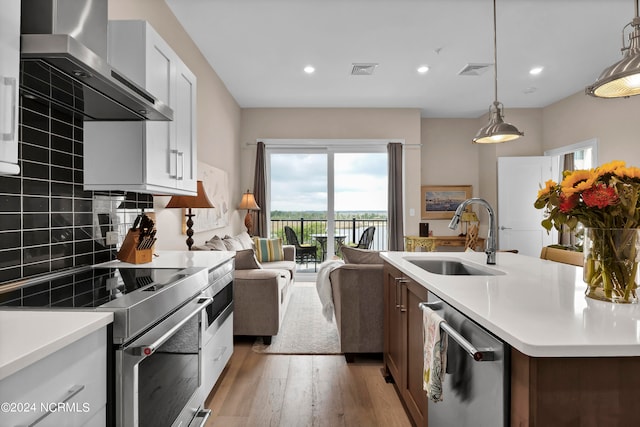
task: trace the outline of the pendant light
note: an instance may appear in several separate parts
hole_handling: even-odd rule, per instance
[[[525,134],[520,131],[513,125],[503,121],[503,104],[497,101],[497,87],[498,75],[497,52],[496,7],[496,0],[493,0],[493,25],[494,47],[494,101],[489,110],[490,116],[488,124],[479,130],[473,140],[474,143],[500,143],[517,139]]]
[[[612,65],[604,70],[593,85],[586,87],[586,93],[594,97],[611,98],[627,97],[640,94],[640,20],[638,8],[638,0],[635,0],[635,16],[632,21],[623,27],[622,34],[622,51],[625,53],[623,59]],[[626,27],[634,27],[629,36],[629,45],[625,47],[624,35]]]

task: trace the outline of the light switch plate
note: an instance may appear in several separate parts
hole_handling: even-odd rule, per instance
[[[106,245],[114,245],[118,243],[118,232],[114,231],[112,231],[106,233]]]

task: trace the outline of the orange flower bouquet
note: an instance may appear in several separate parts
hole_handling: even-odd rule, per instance
[[[637,277],[640,248],[639,228],[640,224],[640,169],[635,167],[627,167],[623,161],[615,161],[589,170],[564,171],[562,183],[558,184],[551,180],[546,182],[544,188],[540,190],[534,206],[539,209],[546,209],[548,215],[542,222],[542,226],[549,231],[553,227],[560,229],[564,224],[573,230],[579,222],[586,226],[584,250],[585,257],[584,272],[584,279],[588,286],[586,294],[592,298],[613,302],[634,303],[638,301],[637,294],[638,281]]]

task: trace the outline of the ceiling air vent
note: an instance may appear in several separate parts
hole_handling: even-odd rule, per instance
[[[469,63],[457,74],[464,76],[478,76],[486,72],[493,64],[487,63]]]
[[[351,75],[359,76],[366,75],[372,75],[378,65],[377,63],[353,63],[352,66]]]

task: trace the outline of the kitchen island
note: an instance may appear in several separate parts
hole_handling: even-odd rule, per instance
[[[414,307],[429,291],[511,346],[510,417],[511,425],[533,426],[570,425],[639,425],[640,412],[635,409],[635,396],[640,388],[640,307],[636,305],[619,305],[589,299],[584,296],[585,285],[582,279],[582,268],[510,253],[498,253],[496,265],[486,266],[486,255],[482,253],[428,253],[391,252],[382,254],[387,269],[401,275],[408,291],[405,300],[407,322],[420,322],[419,307]],[[396,375],[408,376],[398,389],[416,425],[426,425],[426,402],[420,395],[421,378],[413,378],[420,373],[415,359],[421,349],[421,343],[412,342],[421,338],[416,325],[407,328],[406,345],[408,356]],[[421,259],[449,259],[487,270],[493,275],[454,276],[430,273],[410,261]]]

